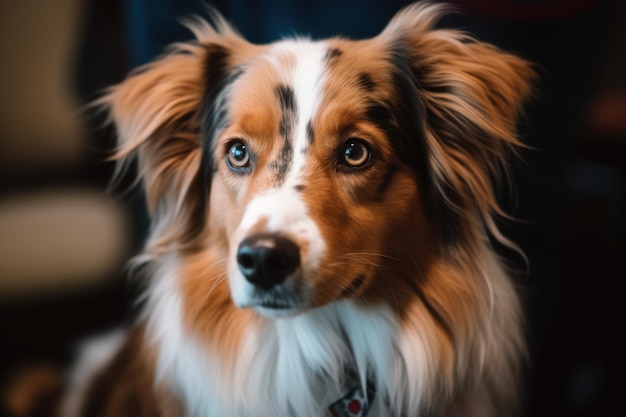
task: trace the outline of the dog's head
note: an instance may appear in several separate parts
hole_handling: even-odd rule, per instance
[[[290,315],[343,298],[357,296],[365,299],[389,290],[391,275],[418,280],[400,271],[426,269],[433,258],[457,256],[460,249],[471,250],[490,233],[498,235],[490,216],[499,211],[491,185],[503,158],[517,143],[514,133],[515,121],[522,99],[528,94],[527,79],[532,73],[525,62],[455,31],[432,29],[443,8],[433,5],[415,5],[400,12],[377,38],[355,41],[339,38],[320,41],[289,39],[266,45],[249,44],[217,16],[212,26],[197,20],[190,25],[198,40],[176,45],[160,59],[138,70],[102,100],[109,107],[120,137],[119,157],[137,155],[153,223],[150,250],[156,253],[212,251],[214,260],[225,259],[230,292],[236,306],[249,307],[266,316]]]

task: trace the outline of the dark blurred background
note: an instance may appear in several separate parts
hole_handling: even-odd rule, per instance
[[[114,326],[131,315],[137,290],[125,280],[124,262],[140,249],[146,226],[142,198],[134,193],[107,193],[113,165],[104,161],[114,142],[111,129],[101,128],[102,118],[81,112],[82,106],[97,96],[103,87],[119,82],[130,69],[156,57],[169,42],[189,39],[192,35],[176,20],[191,14],[205,14],[203,3],[193,0],[0,0],[0,387],[17,370],[34,364],[63,365],[71,359],[74,343],[82,337]],[[532,147],[514,167],[515,192],[506,192],[502,204],[522,221],[504,225],[505,232],[522,246],[530,261],[526,272],[519,274],[527,310],[531,360],[524,416],[626,416],[624,380],[626,347],[621,334],[626,328],[622,308],[626,231],[626,2],[615,0],[468,0],[456,2],[463,14],[446,17],[440,26],[461,28],[537,64],[537,96],[527,107],[527,115],[520,127],[523,141]],[[277,0],[211,1],[248,39],[259,44],[299,32],[318,38],[341,34],[355,39],[377,34],[397,10],[409,2],[390,0],[369,3],[355,0],[328,0],[297,3]],[[523,261],[512,255],[511,262],[525,271]]]

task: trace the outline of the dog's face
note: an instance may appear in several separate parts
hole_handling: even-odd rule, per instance
[[[359,297],[366,302],[398,285],[393,280],[416,280],[432,259],[482,237],[483,227],[491,228],[490,215],[497,209],[490,178],[507,148],[516,143],[513,126],[530,71],[523,61],[452,32],[431,30],[437,12],[435,7],[412,7],[399,14],[380,35],[370,40],[352,41],[338,38],[324,41],[286,40],[263,46],[250,45],[220,21],[217,30],[201,24],[193,26],[199,42],[184,45],[121,84],[104,101],[110,105],[121,137],[123,156],[138,150],[141,171],[156,226],[152,242],[154,250],[212,251],[215,262],[223,262],[233,302],[239,307],[251,308],[268,317],[291,315],[347,297]]]
[[[403,238],[403,229],[418,230],[428,242],[430,233],[424,223],[417,174],[402,162],[399,152],[408,147],[390,126],[402,117],[394,112],[412,111],[407,117],[419,118],[419,109],[409,108],[407,104],[397,105],[403,98],[394,82],[393,58],[388,50],[374,42],[333,41],[284,41],[270,46],[254,56],[228,88],[220,118],[224,127],[215,133],[209,155],[213,168],[209,216],[224,217],[211,223],[214,228],[222,228],[228,242],[228,277],[234,302],[240,307],[252,307],[262,314],[273,316],[297,313],[360,292],[387,261],[384,257],[395,256],[394,247],[399,243],[416,245]]]

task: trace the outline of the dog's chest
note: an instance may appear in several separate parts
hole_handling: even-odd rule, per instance
[[[384,380],[379,373],[389,372],[393,337],[389,317],[380,311],[364,313],[346,305],[326,307],[305,315],[270,322],[267,326],[249,334],[233,365],[228,367],[214,355],[192,342],[178,344],[176,356],[161,355],[159,367],[179,395],[192,416],[203,417],[223,416],[240,417],[327,417],[360,417],[377,415],[381,406],[379,383]]]

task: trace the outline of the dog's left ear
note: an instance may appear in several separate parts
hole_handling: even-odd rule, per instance
[[[201,148],[198,124],[198,116],[202,95],[202,67],[200,50],[190,47],[190,53],[175,51],[151,63],[140,68],[120,84],[110,89],[109,93],[100,101],[108,107],[118,135],[118,149],[115,155],[118,169],[125,166],[132,160],[137,159],[138,179],[144,189],[152,229],[150,246],[156,251],[174,241],[188,241],[193,234],[188,220],[192,218],[198,231],[202,225],[201,218],[204,207],[204,199],[198,174],[201,162]]]
[[[215,123],[206,123],[224,116],[222,108],[216,104],[229,76],[254,47],[237,34],[218,13],[212,12],[213,25],[197,18],[187,24],[196,37],[195,41],[173,45],[162,57],[138,69],[121,83],[113,87],[95,104],[107,109],[118,135],[118,148],[114,157],[118,162],[118,168],[134,158],[138,161],[138,179],[144,187],[153,230],[149,244],[153,250],[163,249],[172,243],[183,244],[191,243],[204,226],[212,172],[211,160],[203,160],[211,155],[212,141],[218,127]]]
[[[459,31],[433,28],[438,19],[449,10],[440,4],[418,3],[405,9],[395,16],[380,36],[390,49],[405,59],[421,108],[416,116],[422,120],[421,133],[426,146],[428,171],[435,203],[440,205],[432,209],[439,218],[447,241],[452,243],[465,236],[480,236],[485,228],[503,242],[508,243],[499,233],[491,217],[495,213],[502,215],[494,194],[494,180],[501,176],[509,153],[521,145],[516,136],[516,124],[523,102],[531,93],[530,81],[534,73],[527,62],[492,46],[478,41]]]

